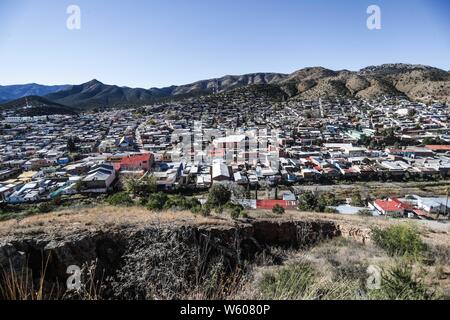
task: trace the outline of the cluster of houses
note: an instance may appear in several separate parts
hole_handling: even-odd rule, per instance
[[[8,203],[14,204],[21,203],[30,203],[40,201],[44,201],[67,195],[71,195],[80,193],[85,194],[105,194],[112,191],[113,187],[118,181],[119,176],[134,176],[141,177],[148,172],[153,164],[153,159],[151,154],[130,154],[101,155],[93,157],[88,157],[82,160],[60,166],[56,168],[50,167],[36,171],[26,171],[18,176],[0,183],[0,195],[2,200]]]
[[[258,96],[247,97],[220,95],[213,95],[135,109],[44,117],[20,117],[5,113],[0,121],[0,201],[11,203],[35,202],[78,193],[95,194],[111,192],[122,178],[128,176],[153,176],[161,190],[173,190],[183,187],[205,190],[215,183],[228,183],[256,189],[260,186],[275,186],[279,184],[324,183],[331,180],[444,179],[450,174],[450,145],[447,108],[439,104],[427,105],[396,98],[382,98],[371,101],[343,99],[320,99],[313,101],[268,101]],[[393,199],[376,201],[372,207],[383,214],[419,215],[423,212],[442,210],[442,198],[417,198],[416,202]],[[295,196],[290,195],[283,201],[296,201]],[[266,206],[260,202],[256,207]]]
[[[448,215],[450,212],[450,205],[448,197],[423,197],[416,195],[409,195],[404,198],[398,198],[378,199],[369,204],[369,208],[377,212],[382,215],[400,218],[406,217],[410,218],[427,219],[433,219],[432,214],[437,215]]]
[[[94,113],[87,113],[78,115],[26,116],[14,116],[10,111],[6,111],[0,123],[0,201],[12,203],[35,202],[49,199],[64,194],[74,194],[81,190],[79,185],[83,186],[85,192],[108,192],[111,186],[116,180],[117,165],[127,168],[127,159],[123,165],[120,161],[138,149],[134,139],[135,133],[139,120],[134,117],[132,112],[124,111],[118,111]],[[149,170],[148,164],[141,168],[141,173]],[[117,154],[117,157],[108,158],[113,154]]]

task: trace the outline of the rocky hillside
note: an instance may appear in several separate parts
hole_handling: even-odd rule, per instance
[[[255,85],[266,85],[278,82],[286,76],[281,74],[261,73],[238,76],[226,76],[221,78],[199,81],[192,84],[162,88],[155,88],[147,89],[121,87],[103,84],[97,80],[93,80],[84,84],[71,87],[70,89],[57,92],[47,95],[46,98],[52,101],[77,108],[83,108],[95,106],[109,106],[155,102],[163,98],[177,97],[180,98],[197,96],[230,91],[239,88]]]
[[[45,95],[46,99],[59,104],[76,108],[83,108],[122,106],[151,103],[165,99],[179,99],[219,93],[231,92],[236,89],[251,90],[255,86],[269,86],[276,87],[291,99],[313,99],[332,96],[364,98],[369,99],[385,96],[393,96],[406,97],[412,100],[428,102],[437,101],[450,104],[450,73],[436,68],[420,65],[396,64],[385,65],[368,67],[358,71],[351,71],[345,70],[335,71],[320,67],[305,68],[289,74],[269,73],[258,73],[204,80],[185,85],[146,89],[122,87],[111,85],[107,85],[95,80],[80,85],[76,85]]]
[[[385,81],[391,85],[397,90],[405,94],[412,100],[429,100],[432,98],[443,102],[450,103],[450,73],[446,71],[428,66],[418,65],[392,64],[389,64],[376,67],[369,67],[358,72],[363,76],[367,75],[372,77],[385,79]]]
[[[123,222],[99,223],[101,218],[88,221],[86,217],[79,216],[48,216],[17,223],[23,225],[14,229],[2,228],[0,239],[0,268],[16,275],[23,274],[32,274],[36,284],[41,278],[43,265],[45,267],[46,294],[51,295],[50,288],[56,289],[57,283],[62,284],[66,283],[68,266],[75,265],[85,268],[87,281],[102,279],[102,299],[175,299],[185,297],[201,287],[211,284],[213,277],[230,275],[263,255],[275,261],[279,258],[272,252],[272,248],[305,248],[324,240],[341,235],[336,223],[310,219],[294,221],[279,219],[243,220],[235,222],[212,219],[196,219],[192,217],[159,220],[157,216],[141,217],[128,213]],[[60,288],[56,298],[75,298],[66,292],[64,288]],[[104,213],[100,215],[111,221],[112,216]]]
[[[268,85],[275,86],[286,94],[290,99],[314,99],[331,96],[352,97],[371,99],[383,96],[393,96],[406,97],[412,100],[429,102],[435,100],[442,102],[450,103],[450,74],[446,71],[431,67],[419,65],[388,64],[379,66],[369,67],[356,72],[345,70],[335,71],[320,67],[306,68],[297,71],[291,74],[263,73],[250,74],[239,76],[226,76],[221,78],[199,81],[192,84],[180,86],[174,86],[160,89],[154,88],[148,90],[124,88],[103,85],[96,81],[81,86],[75,86],[69,91],[64,91],[46,96],[51,100],[64,104],[78,107],[93,104],[108,105],[122,103],[135,103],[155,101],[162,98],[187,97],[227,92],[240,88],[244,90],[251,90],[252,86],[259,85]]]
[[[430,101],[435,100],[448,103],[450,102],[450,73],[439,69],[420,65],[389,64],[375,67],[370,67],[363,69],[358,72],[353,72],[345,70],[341,71],[333,71],[319,67],[302,69],[292,74],[281,82],[285,83],[289,83],[296,86],[297,92],[295,96],[298,98],[315,99],[326,96],[340,96],[357,97],[370,99],[382,96],[405,96],[412,100],[423,101]]]
[[[365,283],[367,266],[374,264],[389,268],[396,261],[373,243],[370,232],[372,226],[385,228],[399,222],[392,220],[330,214],[287,212],[282,216],[261,212],[252,213],[253,218],[233,220],[223,215],[204,217],[185,212],[152,212],[140,207],[126,208],[102,206],[59,211],[48,214],[0,222],[0,299],[36,299],[35,293],[42,299],[258,299],[360,299],[361,285]],[[428,278],[445,291],[450,288],[448,245],[449,230],[429,229],[423,225],[419,230],[429,249],[430,265],[417,264],[421,271],[425,267]],[[67,268],[75,265],[81,268],[81,288],[76,292],[66,290]],[[286,282],[281,276],[286,276],[293,281],[307,280],[306,284]],[[308,279],[299,277],[307,271]],[[396,299],[396,295],[387,298]]]
[[[257,73],[253,74],[249,74],[237,76],[228,75],[222,78],[198,81],[192,84],[184,85],[177,87],[170,93],[174,95],[186,94],[202,92],[208,93],[217,92],[215,93],[223,92],[246,86],[278,83],[287,77],[285,74],[271,73]]]

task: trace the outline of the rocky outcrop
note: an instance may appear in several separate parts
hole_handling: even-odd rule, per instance
[[[176,225],[172,224],[152,225],[139,228],[133,227],[114,227],[107,231],[83,230],[67,235],[61,236],[44,233],[32,236],[9,237],[0,240],[0,266],[5,270],[14,270],[20,275],[24,269],[36,277],[40,276],[45,265],[45,281],[52,283],[64,284],[68,276],[66,272],[68,266],[73,265],[81,266],[95,262],[96,266],[96,277],[109,280],[104,293],[107,298],[130,299],[173,298],[212,277],[213,273],[229,274],[264,252],[270,255],[271,247],[299,248],[313,245],[319,241],[340,235],[341,230],[332,222],[310,220],[296,221],[274,220],[241,221],[233,225]]]
[[[340,224],[336,227],[338,227],[340,233],[344,238],[348,238],[354,240],[363,244],[369,243],[371,240],[370,234],[371,230],[368,228],[363,228],[351,225],[352,224]]]

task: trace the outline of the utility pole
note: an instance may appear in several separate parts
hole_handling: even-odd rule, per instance
[[[448,206],[449,194],[450,188],[447,188],[446,200],[445,213],[446,217],[448,214],[447,210]],[[447,217],[448,219],[450,218],[448,217]]]
[[[447,216],[448,212],[448,206],[449,194],[450,188],[447,188],[446,191],[446,203],[444,211],[444,216]],[[440,209],[437,216],[437,220],[439,219],[441,212],[441,211]]]

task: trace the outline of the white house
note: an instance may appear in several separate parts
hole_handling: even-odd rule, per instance
[[[226,181],[230,180],[230,175],[228,167],[225,163],[224,161],[218,160],[214,160],[212,167],[212,179],[215,181]]]

